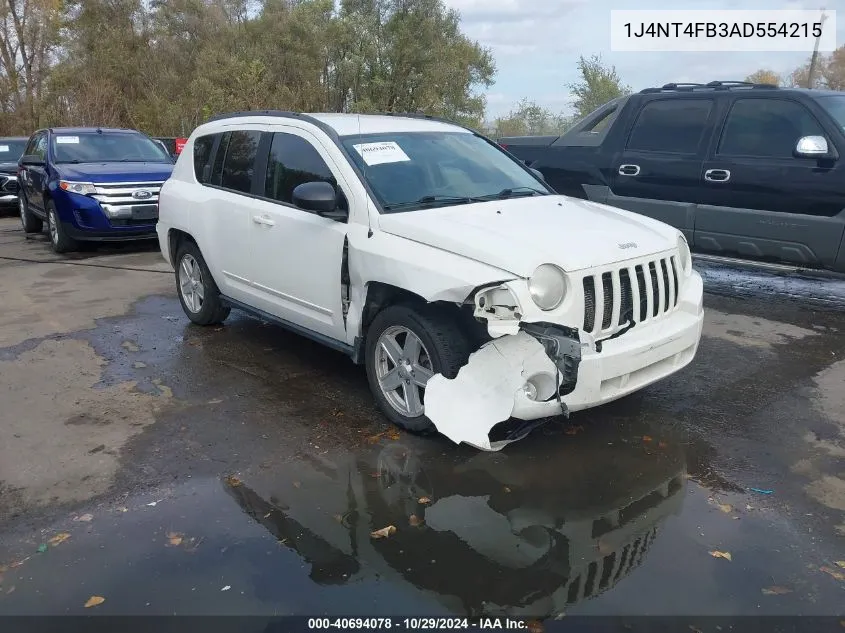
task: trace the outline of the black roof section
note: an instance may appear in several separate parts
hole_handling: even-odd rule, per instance
[[[737,89],[764,90],[780,90],[778,86],[770,84],[757,83],[742,81],[712,81],[706,84],[700,83],[668,83],[660,87],[647,88],[640,91],[640,94],[645,94],[671,92],[718,91]]]

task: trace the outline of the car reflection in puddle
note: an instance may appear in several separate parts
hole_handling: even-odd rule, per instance
[[[653,450],[639,442],[606,444],[595,440],[605,446],[574,446],[569,442],[532,443],[531,452],[473,453],[460,457],[418,444],[392,443],[352,457],[340,465],[310,457],[297,462],[292,472],[225,488],[249,516],[310,565],[310,580],[321,585],[352,583],[370,575],[392,583],[405,583],[434,594],[447,609],[470,616],[500,614],[551,617],[611,589],[635,570],[647,554],[665,518],[680,511],[686,485],[686,465],[681,447]],[[370,533],[390,525],[398,528],[388,538],[375,539]]]

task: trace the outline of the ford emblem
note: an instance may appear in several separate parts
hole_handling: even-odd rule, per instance
[[[132,198],[139,200],[145,200],[151,198],[153,194],[147,190],[137,190],[132,193]]]

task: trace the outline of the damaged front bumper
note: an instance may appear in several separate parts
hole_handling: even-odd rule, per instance
[[[586,409],[618,399],[670,375],[689,364],[697,351],[703,325],[702,280],[696,272],[687,279],[677,309],[660,319],[639,324],[618,337],[599,341],[585,331],[545,322],[521,322],[519,332],[493,339],[472,354],[453,380],[438,374],[431,378],[426,387],[425,401],[426,415],[441,433],[457,443],[464,442],[483,450],[498,450],[526,435],[535,425],[518,425],[501,440],[491,441],[490,432],[495,426],[512,418],[531,421]]]

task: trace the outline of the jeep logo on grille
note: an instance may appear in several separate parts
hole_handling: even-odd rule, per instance
[[[621,249],[625,249],[634,248],[638,245],[634,242],[628,242],[626,243],[619,243],[618,246]]]
[[[147,190],[137,190],[132,193],[132,198],[139,200],[145,200],[151,198],[153,194]]]

